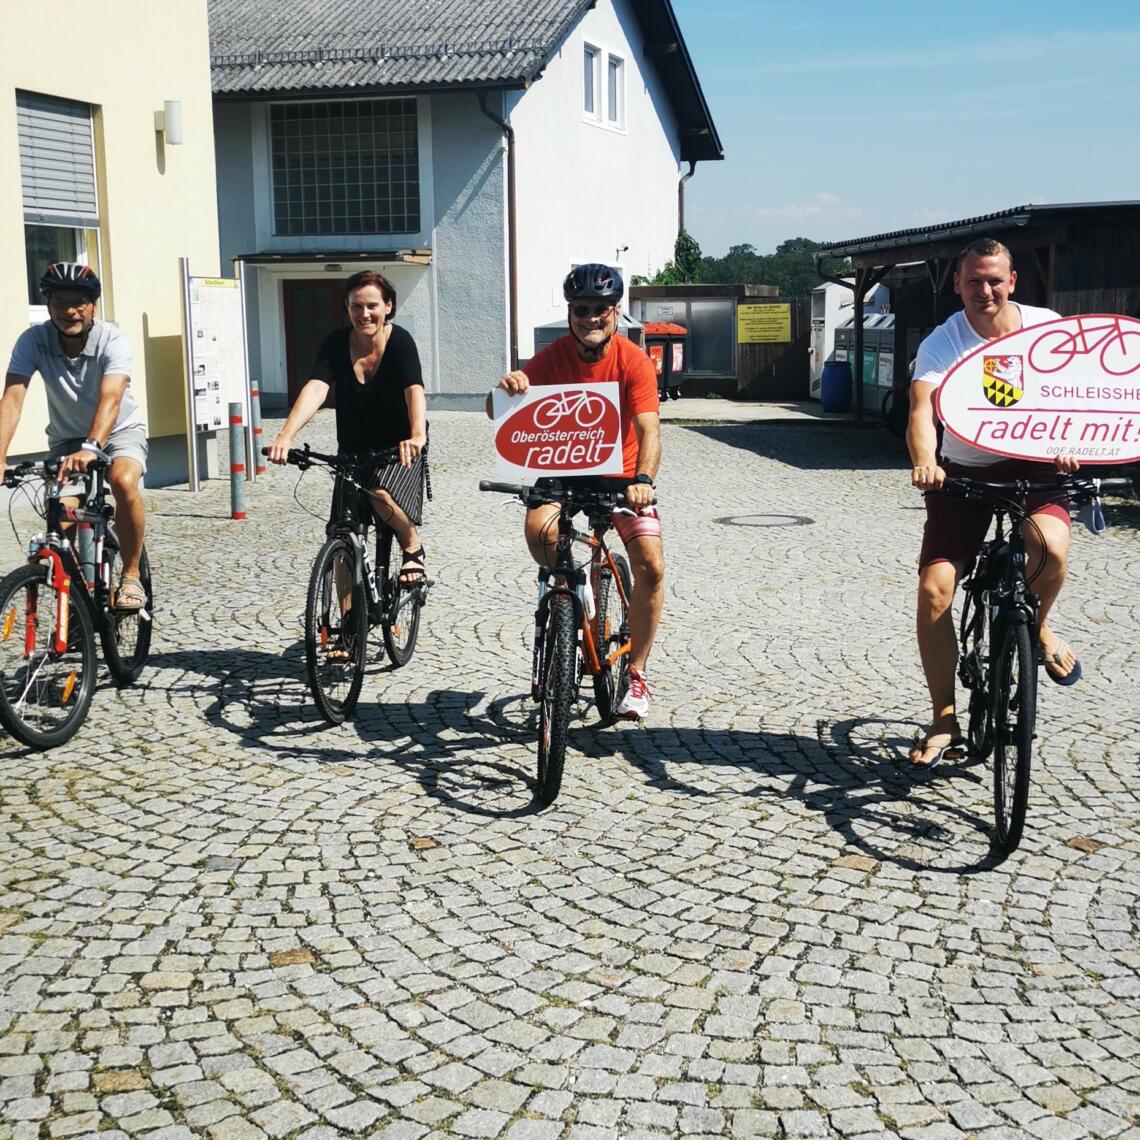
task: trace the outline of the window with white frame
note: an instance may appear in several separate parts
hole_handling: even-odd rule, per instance
[[[88,104],[18,90],[16,96],[28,296],[29,306],[36,311],[44,304],[37,285],[46,265],[59,260],[89,263],[89,252],[97,253],[99,237],[99,218],[96,188],[93,133],[93,108]]]
[[[617,127],[624,126],[624,60],[616,55],[610,53],[607,57],[606,118],[609,125]]]
[[[594,44],[585,43],[583,54],[583,112],[586,120],[617,129],[623,129],[625,125],[625,61],[623,57]]]
[[[275,233],[279,235],[416,234],[420,229],[420,196],[417,106],[416,99],[372,99],[274,104],[270,110],[270,125]]]
[[[602,53],[600,49],[587,43],[584,47],[584,75],[583,104],[584,114],[590,118],[599,118],[601,111],[601,101],[600,82]]]

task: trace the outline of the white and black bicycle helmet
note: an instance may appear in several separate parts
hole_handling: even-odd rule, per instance
[[[43,296],[48,297],[58,291],[73,291],[81,293],[93,300],[98,300],[101,294],[101,281],[90,267],[79,263],[62,261],[50,264],[40,279],[39,286]]]
[[[586,263],[575,267],[566,277],[563,286],[564,297],[567,302],[584,299],[597,299],[610,301],[615,304],[624,297],[624,284],[619,273],[610,267],[599,263]]]

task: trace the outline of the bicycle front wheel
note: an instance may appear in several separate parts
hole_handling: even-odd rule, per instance
[[[1028,623],[1014,621],[1007,624],[1002,634],[992,673],[993,693],[992,717],[994,766],[995,846],[1003,855],[1015,850],[1022,838],[1028,798],[1036,695],[1036,662]]]
[[[384,529],[378,540],[377,565],[383,574],[380,590],[382,607],[381,630],[386,651],[394,667],[401,667],[411,659],[417,639],[423,595],[423,585],[403,586],[400,581],[401,563],[401,551],[392,531]]]
[[[67,648],[61,655],[54,650],[61,594],[49,585],[49,567],[43,563],[17,568],[0,583],[0,722],[20,742],[39,751],[55,747],[71,738],[86,718],[94,692],[97,664],[94,630],[86,604],[71,597],[69,602]]]
[[[541,667],[542,698],[540,712],[536,798],[543,806],[552,803],[559,793],[563,774],[570,714],[575,695],[577,675],[577,644],[574,605],[567,596],[552,596],[548,609]]]
[[[116,607],[116,596],[123,569],[122,555],[116,539],[109,533],[105,539],[103,567],[109,576],[103,580],[109,582],[108,608],[100,614],[100,636],[109,672],[119,686],[129,685],[137,679],[149,655],[153,622],[154,604],[149,560],[145,547],[141,553],[139,574],[146,601],[140,608],[120,609]]]
[[[964,595],[962,618],[962,654],[957,672],[969,692],[968,715],[968,745],[970,757],[976,761],[984,760],[992,752],[993,743],[992,720],[992,701],[990,685],[990,629],[989,594],[985,591],[975,593],[972,583],[968,583]]]
[[[605,564],[591,566],[595,602],[594,637],[600,664],[599,672],[594,676],[595,698],[599,714],[604,724],[611,724],[615,719],[615,711],[625,683],[629,656],[629,628],[626,602],[632,593],[631,574],[625,557],[620,555],[612,555],[621,587],[620,592],[612,570]]]
[[[310,689],[317,707],[326,720],[334,724],[342,723],[355,707],[363,684],[368,626],[367,602],[363,585],[357,580],[356,551],[349,540],[335,536],[325,543],[315,560],[308,589],[305,619],[306,664]]]

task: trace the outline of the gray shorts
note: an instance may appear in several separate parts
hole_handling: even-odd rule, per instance
[[[131,428],[113,432],[104,449],[112,460],[121,457],[131,458],[139,463],[144,473],[147,469],[148,448],[146,430]],[[51,445],[51,458],[57,458],[71,454],[80,449],[84,441],[81,437]]]

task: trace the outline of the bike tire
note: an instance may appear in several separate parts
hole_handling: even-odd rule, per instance
[[[393,667],[402,667],[411,659],[417,641],[421,608],[423,604],[423,585],[405,587],[400,582],[401,550],[392,531],[384,528],[378,537],[377,548],[377,572],[383,576],[379,584],[382,608],[381,627],[384,646]]]
[[[99,614],[99,631],[104,655],[110,674],[119,687],[131,685],[137,679],[149,656],[153,626],[154,603],[151,574],[148,555],[144,546],[140,560],[140,579],[146,598],[144,606],[136,610],[115,610],[114,602],[123,567],[122,558],[117,538],[109,532],[105,538],[103,562],[108,576],[103,580],[110,583],[111,596],[107,599],[109,607]]]
[[[85,721],[94,693],[97,669],[96,641],[88,605],[71,595],[69,607],[67,652],[57,657],[52,650],[60,594],[49,585],[49,567],[41,562],[19,568],[0,581],[0,722],[17,740],[33,749],[44,750],[59,746],[71,738]],[[29,632],[34,638],[34,647],[29,654],[27,643]]]
[[[593,563],[591,569],[595,608],[593,627],[594,639],[600,661],[600,668],[593,680],[596,705],[603,724],[612,724],[616,718],[616,709],[627,679],[629,654],[628,650],[615,659],[611,665],[606,665],[606,659],[629,640],[628,612],[609,565]],[[632,591],[632,580],[627,560],[622,554],[612,555],[625,597],[630,598]]]
[[[315,559],[308,588],[305,615],[305,645],[307,674],[310,690],[321,715],[332,724],[341,724],[355,707],[363,684],[367,645],[368,617],[366,592],[358,579],[356,552],[350,540],[334,536],[324,544]],[[350,605],[342,613],[341,602],[346,595]]]
[[[542,699],[540,704],[537,779],[535,797],[544,807],[555,801],[561,787],[570,717],[577,681],[577,645],[574,604],[567,596],[552,596],[548,608],[542,662]]]
[[[959,676],[969,691],[967,740],[970,757],[975,760],[985,760],[993,749],[991,680],[989,668],[990,662],[990,618],[987,592],[977,596],[968,588],[964,597],[962,619],[963,629],[968,631],[963,638],[963,651],[959,666]]]
[[[1035,712],[1037,665],[1028,622],[1011,620],[1004,628],[993,666],[993,699],[995,847],[1004,856],[1017,848],[1023,833],[1028,799]]]

